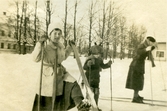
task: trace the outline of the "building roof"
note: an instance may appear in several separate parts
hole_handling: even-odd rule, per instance
[[[166,42],[158,42],[158,44],[166,44]]]
[[[6,36],[0,36],[0,41],[5,41],[8,42],[6,41],[13,42],[17,42],[17,39]]]

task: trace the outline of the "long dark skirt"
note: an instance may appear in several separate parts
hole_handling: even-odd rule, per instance
[[[129,70],[126,82],[126,88],[130,89],[139,90],[143,90],[144,82],[144,74],[136,70],[135,69],[132,65]]]
[[[52,97],[45,97],[45,96],[41,96],[40,99],[41,102],[40,102],[40,111],[51,111],[51,108],[52,108]],[[56,97],[56,103],[59,103],[59,105],[57,104],[54,105],[54,110],[57,111],[56,109],[61,109],[60,111],[67,111],[63,109],[62,108],[65,108],[65,107],[63,107],[64,103],[61,99],[63,98],[61,96],[58,96]],[[38,97],[40,96],[36,94],[35,101],[34,101],[34,106],[32,111],[38,111]],[[57,108],[59,107],[62,106],[62,108]]]
[[[66,111],[76,106],[74,105],[77,104],[83,100],[83,96],[79,86],[76,82],[73,83],[65,82],[64,87],[63,95],[59,96],[56,96],[55,104],[54,107],[54,111]],[[51,111],[52,105],[52,97],[41,96],[40,99],[40,111]],[[38,96],[40,96],[36,94],[32,111],[38,111]]]

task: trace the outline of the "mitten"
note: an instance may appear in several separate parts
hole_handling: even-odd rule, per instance
[[[70,46],[72,45],[76,45],[75,44],[74,40],[69,40],[68,42]]]
[[[155,46],[152,46],[151,49],[151,51],[155,49]]]
[[[87,66],[90,67],[91,67],[92,64],[93,66],[93,63],[90,59],[87,63]]]
[[[107,64],[110,66],[112,63],[112,61],[110,59]]]
[[[47,39],[47,36],[46,35],[42,35],[39,40],[40,43],[44,43]]]

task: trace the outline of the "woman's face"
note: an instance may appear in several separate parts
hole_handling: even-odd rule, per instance
[[[155,46],[155,42],[153,42],[149,41],[149,46]]]
[[[100,54],[94,54],[95,59],[96,58],[100,57]]]
[[[151,42],[150,40],[146,39],[147,41],[148,46],[155,46],[156,42]]]
[[[54,30],[51,34],[50,36],[52,37],[50,37],[51,41],[56,43],[59,42],[59,41],[62,36],[62,32],[59,30]]]

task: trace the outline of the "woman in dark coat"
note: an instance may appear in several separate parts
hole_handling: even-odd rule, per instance
[[[132,102],[141,103],[143,103],[143,97],[139,96],[139,91],[143,90],[144,82],[145,65],[145,61],[146,57],[150,56],[149,55],[149,52],[153,50],[155,48],[154,45],[156,41],[154,38],[149,36],[150,37],[147,37],[145,41],[139,45],[134,56],[132,61],[129,67],[129,70],[126,83],[126,88],[131,89],[135,90],[134,91],[134,94]]]

